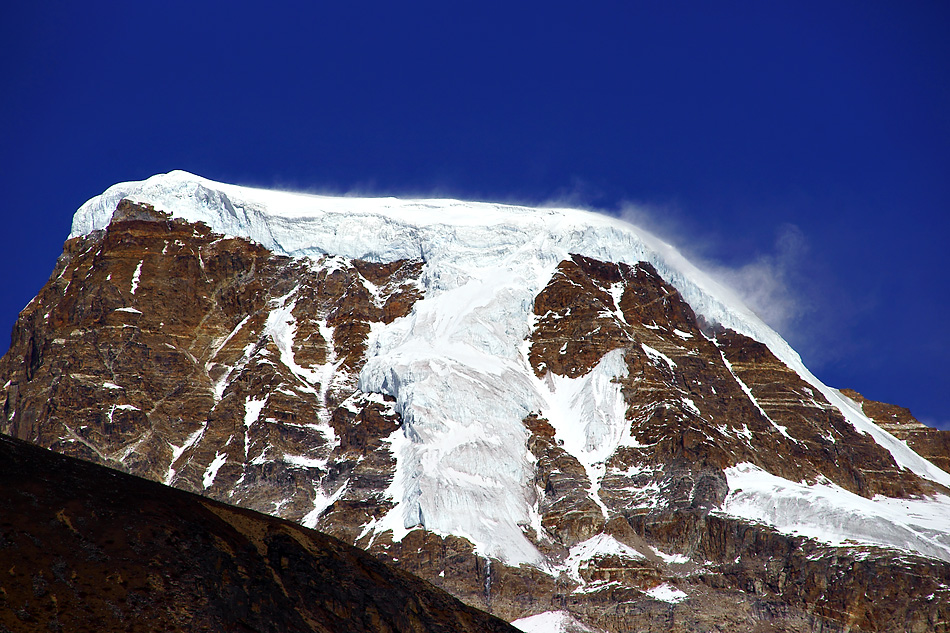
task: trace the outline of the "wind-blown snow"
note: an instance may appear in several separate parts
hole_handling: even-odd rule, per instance
[[[907,550],[950,562],[950,497],[940,494],[924,499],[898,499],[879,496],[869,500],[828,482],[814,484],[796,483],[771,474],[751,464],[740,464],[725,471],[730,491],[720,512],[727,515],[765,523],[784,533],[805,536],[834,545],[870,545]]]
[[[249,238],[278,253],[293,256],[334,254],[378,262],[421,257],[430,263],[431,283],[434,287],[455,287],[470,275],[473,251],[487,262],[505,257],[518,250],[550,267],[573,252],[607,261],[649,261],[667,281],[676,287],[694,310],[706,317],[766,343],[782,360],[799,357],[780,337],[757,318],[732,292],[691,265],[677,250],[647,232],[609,216],[573,209],[537,208],[444,199],[416,199],[333,197],[265,190],[214,182],[183,171],[175,171],[142,181],[117,184],[85,203],[74,216],[70,238],[106,227],[120,199],[127,198],[147,203],[181,218],[204,222],[217,232]]]
[[[316,259],[325,254],[383,262],[412,258],[425,262],[420,283],[424,296],[407,316],[385,326],[374,326],[359,386],[365,392],[392,395],[404,426],[390,440],[398,466],[389,494],[397,505],[369,529],[391,529],[397,539],[416,526],[470,539],[482,555],[545,566],[542,556],[524,535],[524,528],[537,523],[537,501],[532,484],[534,459],[526,447],[527,432],[521,420],[536,411],[550,418],[565,446],[587,469],[595,502],[606,456],[622,443],[631,442],[615,378],[625,371],[620,350],[607,355],[593,372],[572,382],[554,375],[538,380],[528,362],[525,341],[531,331],[534,296],[546,285],[558,263],[574,253],[602,260],[627,263],[650,262],[699,315],[760,341],[843,411],[850,422],[890,450],[898,464],[950,487],[950,474],[945,474],[869,421],[856,405],[814,378],[786,342],[743,305],[736,295],[694,267],[667,243],[618,219],[579,210],[524,207],[457,200],[329,197],[261,190],[213,182],[179,170],[142,181],[118,184],[84,204],[74,216],[71,238],[106,227],[122,197],[144,202],[184,219],[204,222],[219,233],[250,238],[279,254]],[[281,351],[281,359],[304,384],[327,383],[327,376],[296,365],[292,346],[295,324],[292,294],[275,301],[265,329]],[[265,400],[247,400],[245,426],[255,423]],[[325,501],[321,496],[309,520],[314,523]],[[655,350],[644,350],[656,360],[674,365]]]

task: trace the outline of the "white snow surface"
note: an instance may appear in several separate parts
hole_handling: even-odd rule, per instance
[[[921,554],[950,562],[950,497],[941,494],[921,499],[899,499],[880,496],[868,499],[848,491],[830,482],[812,484],[796,483],[771,474],[754,465],[745,463],[725,470],[730,491],[719,513],[769,525],[784,533],[805,536],[836,546],[869,545],[892,548]]]
[[[575,581],[583,585],[584,582],[579,569],[585,564],[599,557],[613,556],[630,559],[645,559],[644,555],[638,551],[620,542],[608,534],[601,533],[571,547],[570,552],[562,567]]]
[[[684,592],[669,584],[665,583],[647,590],[645,593],[653,598],[657,600],[674,604],[678,603],[688,598],[688,595]]]
[[[609,216],[578,210],[437,199],[332,197],[264,190],[217,183],[179,170],[140,181],[117,184],[83,205],[75,214],[70,238],[106,227],[122,197],[148,203],[179,218],[204,222],[219,233],[249,238],[282,255],[317,258],[326,254],[382,262],[412,257],[424,261],[421,285],[424,296],[407,316],[372,331],[359,389],[393,396],[404,425],[390,440],[397,463],[395,479],[388,492],[397,505],[371,529],[392,530],[397,540],[415,526],[471,539],[479,553],[514,564],[527,563],[552,569],[524,535],[524,528],[538,524],[537,496],[531,484],[535,460],[526,447],[527,432],[521,422],[532,411],[549,417],[566,446],[591,474],[591,498],[596,500],[604,460],[619,445],[631,441],[614,379],[625,371],[619,351],[604,358],[592,373],[572,381],[557,376],[535,377],[527,359],[525,340],[531,331],[534,296],[546,285],[558,263],[574,253],[612,262],[650,262],[699,314],[761,342],[839,408],[853,425],[887,448],[899,464],[927,478],[950,486],[950,477],[871,422],[853,402],[816,380],[787,343],[749,310],[734,293],[694,267],[671,246],[644,231]],[[285,356],[295,329],[292,294],[277,301],[267,327]],[[245,425],[254,424],[264,400],[247,402]],[[282,358],[305,384],[317,378],[295,364],[292,357]],[[793,500],[798,492],[780,489]]]
[[[212,485],[218,471],[226,462],[228,457],[227,453],[217,452],[215,458],[208,467],[203,475],[203,488],[206,489]]]
[[[566,611],[549,611],[516,620],[510,624],[526,633],[598,633],[598,631],[587,626],[580,622]]]
[[[651,551],[668,564],[684,564],[690,562],[689,557],[682,554],[667,554],[664,552],[655,548],[651,547]]]
[[[630,425],[625,419],[626,407],[617,378],[628,375],[622,349],[609,351],[590,372],[583,376],[572,378],[547,373],[544,378],[536,381],[536,390],[544,399],[541,405],[541,412],[555,429],[557,442],[584,466],[591,484],[589,495],[601,508],[604,517],[608,519],[608,512],[599,495],[600,482],[605,474],[607,460],[619,446],[640,446],[630,434]]]
[[[135,294],[138,286],[142,268],[144,261],[140,261],[135,270],[131,282],[131,294]]]

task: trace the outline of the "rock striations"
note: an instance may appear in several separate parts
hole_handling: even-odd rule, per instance
[[[950,631],[950,444],[946,434],[917,424],[907,411],[823,386],[776,333],[662,242],[618,221],[583,212],[433,200],[326,198],[245,189],[177,172],[117,186],[83,206],[50,281],[21,314],[0,367],[0,430],[45,447],[327,532],[426,579],[464,601],[531,630],[537,626],[586,631]]]

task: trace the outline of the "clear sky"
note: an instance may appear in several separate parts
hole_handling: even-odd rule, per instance
[[[842,2],[421,2],[279,3],[123,2],[18,2],[0,11],[0,179],[7,238],[0,255],[0,350],[5,350],[15,316],[45,282],[59,254],[75,208],[112,184],[178,168],[231,183],[336,193],[448,196],[538,204],[555,201],[633,217],[737,285],[826,383],[910,408],[921,420],[950,429],[949,236],[950,190],[950,3],[942,1]]]

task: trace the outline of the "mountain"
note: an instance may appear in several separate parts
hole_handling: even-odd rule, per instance
[[[286,521],[231,506],[51,452],[11,438],[0,436],[0,506],[3,510],[0,550],[0,631],[169,631],[173,630],[351,632],[475,633],[516,631],[511,625],[463,604],[428,583],[380,562],[362,551],[333,538]]]
[[[8,354],[0,361],[2,431],[45,447],[328,532],[443,588],[464,601],[524,627],[611,631],[950,631],[950,472],[950,433],[924,428],[907,411],[825,386],[806,369],[797,354],[733,295],[656,238],[619,220],[587,212],[444,200],[337,198],[248,189],[175,172],[117,185],[81,206],[51,279],[19,317]]]

